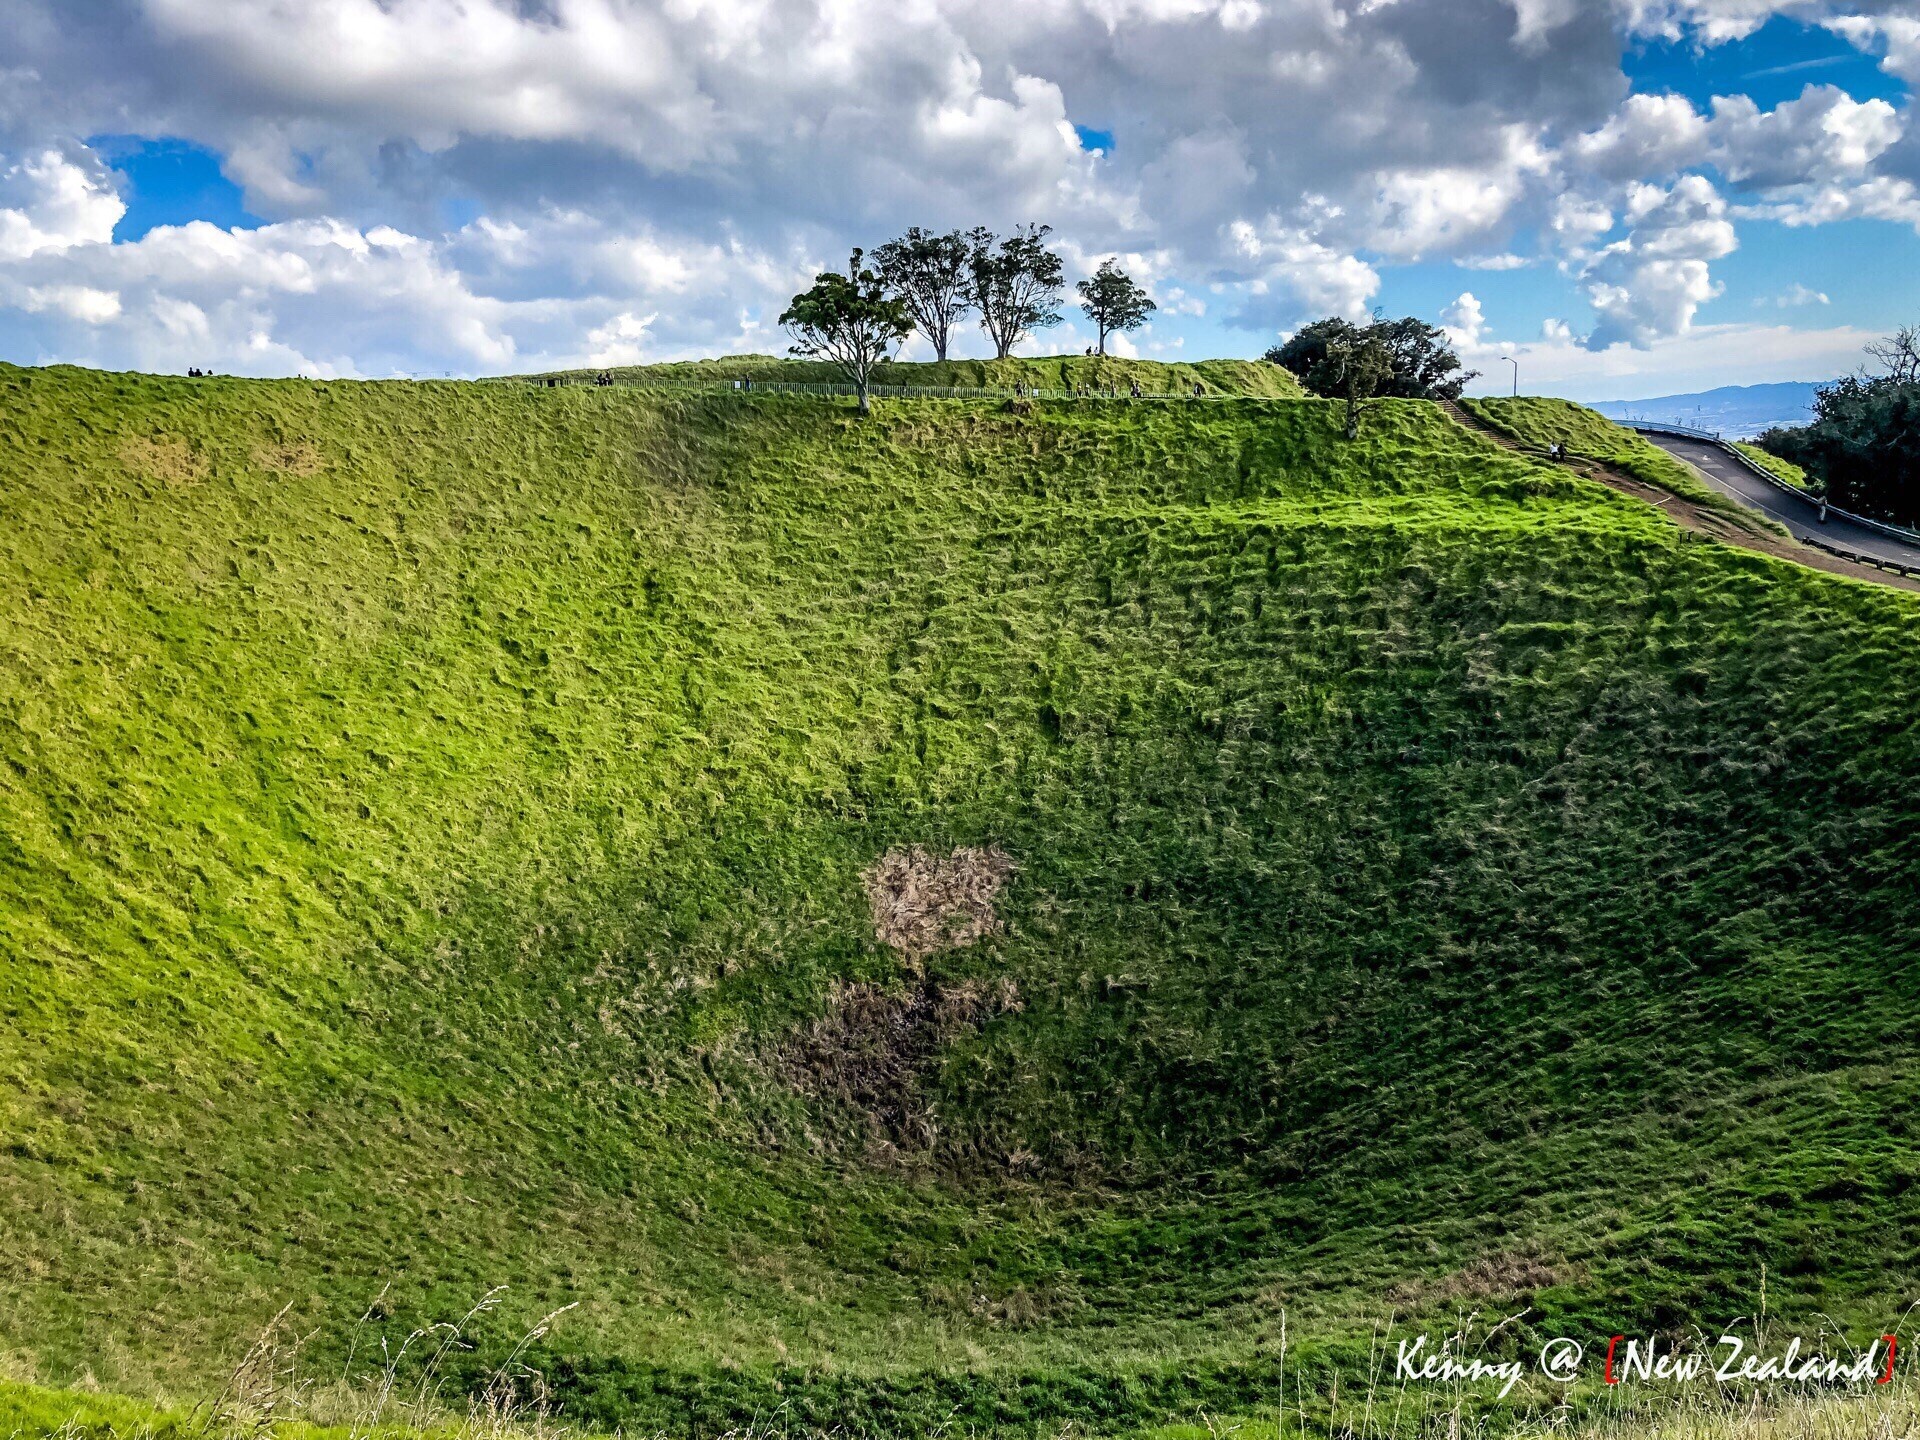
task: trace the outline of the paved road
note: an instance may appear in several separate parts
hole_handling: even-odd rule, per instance
[[[1694,467],[1712,487],[1786,525],[1796,538],[1814,540],[1855,552],[1905,564],[1920,565],[1920,546],[1900,541],[1832,516],[1825,524],[1818,523],[1818,503],[1802,500],[1763,481],[1713,444],[1675,436],[1646,432],[1645,438]]]

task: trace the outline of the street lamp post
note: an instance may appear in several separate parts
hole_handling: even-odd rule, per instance
[[[1513,394],[1517,399],[1518,391],[1518,377],[1519,369],[1517,361],[1513,356],[1501,357],[1513,367]]]

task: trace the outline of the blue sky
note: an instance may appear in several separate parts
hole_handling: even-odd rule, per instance
[[[0,52],[16,57],[0,119],[0,358],[157,369],[214,368],[264,374],[484,373],[784,348],[773,316],[812,272],[907,226],[1050,224],[1071,281],[1116,255],[1162,302],[1150,328],[1119,343],[1163,359],[1256,354],[1308,319],[1380,308],[1444,323],[1493,386],[1517,357],[1526,388],[1593,400],[1834,374],[1857,364],[1864,339],[1920,317],[1920,137],[1909,136],[1910,83],[1920,71],[1920,0],[1430,0],[1382,7],[1355,0],[1072,0],[1014,11],[988,0],[935,0],[907,11],[879,0],[782,0],[723,6],[629,0],[317,0],[294,8],[269,0],[16,0],[0,18]],[[1027,352],[1077,351],[1091,336],[1070,309],[1068,323],[1026,341]]]
[[[113,242],[139,241],[158,226],[182,226],[198,219],[223,228],[255,228],[265,222],[248,212],[243,190],[223,173],[221,156],[207,147],[174,138],[150,139],[126,134],[91,137],[86,143],[115,173],[126,210],[111,232]]]

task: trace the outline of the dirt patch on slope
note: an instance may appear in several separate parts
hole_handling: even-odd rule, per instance
[[[998,847],[961,847],[944,855],[920,846],[889,849],[862,874],[875,932],[882,942],[916,963],[938,951],[969,946],[1001,929],[993,904],[1016,866]]]
[[[990,981],[968,981],[949,986],[925,983],[903,992],[863,983],[836,984],[826,1012],[785,1043],[779,1058],[787,1079],[804,1093],[864,1118],[870,1159],[882,1160],[932,1149],[939,1137],[936,1117],[927,1092],[945,1045],[996,1017],[1022,1009],[1018,987],[1009,977]]]
[[[1529,1297],[1540,1290],[1581,1279],[1579,1268],[1529,1248],[1489,1253],[1451,1274],[1402,1283],[1391,1288],[1387,1296],[1397,1304],[1416,1305],[1444,1302],[1509,1302]]]
[[[926,976],[924,961],[933,953],[974,945],[1003,928],[994,905],[1016,865],[998,846],[962,847],[947,851],[911,846],[888,849],[860,874],[876,937],[907,962],[901,984],[836,982],[823,1015],[787,1036],[778,1046],[774,1062],[788,1083],[863,1129],[868,1159],[883,1162],[933,1150],[940,1137],[932,1091],[947,1046],[997,1017],[1022,1009],[1018,987],[1010,977],[943,982]]]

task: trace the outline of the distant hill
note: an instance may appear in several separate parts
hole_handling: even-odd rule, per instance
[[[1593,403],[1590,408],[1618,421],[1639,418],[1675,420],[1745,439],[1775,426],[1805,424],[1810,418],[1815,393],[1825,381],[1723,387],[1703,392],[1636,400]]]

